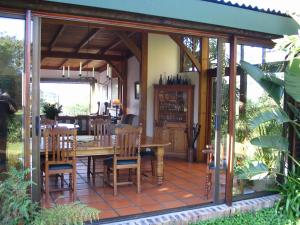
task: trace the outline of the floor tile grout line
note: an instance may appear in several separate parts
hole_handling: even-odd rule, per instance
[[[103,198],[95,189],[95,187],[91,186],[86,180],[86,182],[88,185],[96,194],[97,195],[110,207],[110,211],[111,210],[117,214],[119,216],[121,215],[106,201],[107,200]],[[79,176],[82,178],[83,178],[81,175]]]

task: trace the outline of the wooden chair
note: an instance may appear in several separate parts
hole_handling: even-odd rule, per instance
[[[42,167],[43,171],[45,174],[45,188],[46,198],[50,197],[49,196],[49,177],[52,175],[58,175],[69,174],[69,187],[73,192],[74,201],[76,198],[76,154],[77,140],[76,142],[77,131],[76,129],[58,128],[54,128],[52,129],[45,129],[43,134],[44,136],[45,154],[45,158],[44,167]],[[64,177],[62,176],[61,188],[52,190],[52,191],[61,190],[65,190],[63,187]]]
[[[142,128],[138,127],[127,126],[122,128],[116,128],[115,132],[116,134],[116,139],[114,142],[114,154],[111,158],[104,160],[104,182],[108,182],[109,185],[113,186],[114,190],[114,195],[117,195],[117,186],[119,185],[134,184],[131,180],[124,182],[118,182],[117,175],[119,170],[129,169],[129,178],[131,169],[136,169],[136,177],[137,193],[140,193],[141,189],[141,183],[140,178],[141,180],[140,163],[141,165],[140,148]],[[110,182],[110,178],[111,172],[113,175],[113,183]]]
[[[99,118],[90,121],[90,135],[92,135],[94,136],[94,140],[97,141],[101,142],[102,141],[106,138],[109,138],[111,135],[111,121],[109,120],[99,119]],[[87,175],[88,179],[90,179],[90,175],[92,175],[93,181],[95,184],[96,168],[96,163],[97,159],[104,159],[103,156],[89,156],[88,159],[87,171]],[[92,162],[92,172],[91,169],[91,160]],[[104,157],[107,158],[107,156]]]
[[[203,152],[201,153],[206,154],[206,179],[205,184],[206,198],[208,199],[210,191],[211,191],[212,187],[212,180],[213,174],[216,168],[215,169],[214,154],[214,147],[211,145],[206,145],[206,148],[201,151]],[[225,149],[221,148],[221,157],[220,170],[222,171],[226,170],[226,161],[224,155],[224,150]]]
[[[152,176],[156,176],[156,158],[154,150],[150,148],[145,149],[147,150],[141,152],[141,156],[142,164],[145,168],[147,164],[150,163]],[[166,132],[168,131],[167,124],[166,122],[158,123],[156,121],[156,125],[154,129],[154,133],[153,138],[157,140],[159,139],[169,141],[168,135],[170,135]],[[145,177],[149,171],[145,170],[147,169],[142,168],[142,173]]]

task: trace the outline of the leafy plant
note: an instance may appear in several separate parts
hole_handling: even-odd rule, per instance
[[[0,183],[0,224],[13,225],[61,225],[84,224],[85,221],[89,221],[97,219],[100,212],[96,209],[90,208],[85,205],[78,202],[66,205],[58,205],[48,209],[41,209],[38,204],[34,203],[31,199],[27,189],[32,185],[31,181],[27,180],[26,177],[30,171],[29,169],[22,171],[13,167],[9,171],[2,179],[5,180]]]
[[[11,168],[9,172],[6,176],[4,181],[0,183],[0,224],[14,225],[23,224],[30,224],[31,221],[33,221],[37,213],[38,205],[32,202],[27,192],[28,188],[31,184],[31,182],[25,179],[26,175],[31,171],[28,169],[23,172],[19,172],[16,168]]]
[[[286,175],[286,182],[282,184],[279,185],[278,191],[280,192],[281,198],[278,202],[276,206],[276,210],[286,215],[287,215],[288,218],[293,219],[297,218],[300,224],[300,175],[299,170],[296,172],[289,172],[287,177]],[[299,163],[298,166],[299,168]]]
[[[10,115],[8,122],[8,142],[14,143],[15,142],[20,142],[22,139],[22,115],[20,114],[13,114],[15,115]]]
[[[56,102],[55,104],[45,103],[43,106],[43,113],[45,114],[46,118],[53,120],[55,120],[55,119],[59,114],[60,113],[62,112],[62,105],[58,105]]]
[[[265,74],[257,68],[246,62],[242,61],[241,64],[242,68],[262,86],[269,95],[276,103],[277,107],[263,112],[252,120],[251,125],[252,129],[254,129],[262,124],[268,123],[276,121],[277,124],[286,124],[293,127],[299,139],[300,137],[300,133],[299,131],[300,125],[297,121],[290,117],[286,111],[282,108],[280,104],[283,92],[286,92],[290,97],[296,101],[300,102],[300,58],[294,58],[289,64],[285,73],[284,81],[277,78],[273,75]],[[262,135],[251,139],[252,144],[262,148],[268,148],[282,152],[292,159],[295,170],[291,171],[287,174],[280,174],[285,176],[285,183],[278,188],[281,195],[281,199],[279,202],[277,209],[289,217],[290,219],[297,220],[300,215],[299,211],[300,187],[300,183],[299,179],[295,173],[299,168],[299,162],[288,154],[289,143],[287,137],[270,135]],[[291,107],[292,102],[287,102],[295,116],[299,115],[299,110],[295,107]]]
[[[257,225],[289,225],[296,224],[291,221],[284,215],[278,215],[273,207],[268,209],[263,209],[259,211],[257,211],[234,215],[235,216],[226,217],[204,221],[200,221],[196,223],[193,223],[193,225]]]
[[[81,224],[83,225],[85,221],[90,221],[98,219],[98,215],[99,213],[97,209],[87,207],[79,202],[75,202],[67,205],[58,205],[55,207],[47,209],[42,209],[39,214],[35,217],[34,222],[31,224],[36,225],[51,225],[56,224],[54,225],[76,224]]]

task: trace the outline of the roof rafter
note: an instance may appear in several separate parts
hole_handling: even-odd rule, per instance
[[[187,48],[183,43],[181,39],[177,36],[173,35],[169,35],[174,41],[183,51],[189,58],[193,64],[197,69],[198,72],[202,71],[201,70],[201,66],[199,60],[197,60],[197,59],[190,50],[190,49]]]
[[[42,51],[41,56],[42,54],[42,57],[54,58],[58,58],[77,59],[83,59],[88,60],[86,59],[101,60],[109,60],[118,61],[123,59],[123,57],[122,56],[114,55],[105,55],[103,56],[95,54],[87,53],[77,53],[71,52],[51,51],[53,52],[47,51]]]
[[[121,40],[131,52],[132,52],[139,62],[141,62],[141,51],[133,40],[128,37],[125,32],[114,32]]]
[[[55,45],[58,40],[58,39],[61,35],[63,32],[65,28],[65,25],[61,25],[56,33],[53,38],[49,45],[48,49],[49,51],[53,51],[53,49]]]
[[[82,48],[90,41],[94,38],[95,38],[95,37],[101,29],[99,28],[95,28],[91,30],[82,40],[74,52],[77,53],[79,52],[81,48]],[[59,68],[61,68],[68,60],[69,59],[65,59],[60,65]]]
[[[103,48],[98,51],[97,54],[102,55],[104,55],[107,51],[116,47],[122,43],[122,42],[123,41],[118,38],[115,39],[115,40],[110,43],[110,44]],[[88,65],[92,60],[90,60],[86,61],[86,62],[82,64],[82,67],[84,67]],[[132,37],[136,32],[131,32],[128,36],[128,38]]]

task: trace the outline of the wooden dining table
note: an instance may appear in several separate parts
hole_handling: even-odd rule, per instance
[[[93,140],[93,136],[85,135],[77,135],[77,142],[76,157],[100,156],[108,156],[114,154],[114,145],[115,135],[107,136],[99,140]],[[142,136],[141,141],[141,151],[146,151],[147,148],[150,148],[154,151],[156,159],[156,174],[157,184],[160,185],[163,183],[164,175],[163,170],[164,172],[164,157],[165,147],[171,144],[170,142],[166,142],[158,137],[155,138],[147,136]],[[40,151],[42,156],[44,153],[44,145],[43,138],[41,138]],[[118,148],[115,149],[118,151]]]

